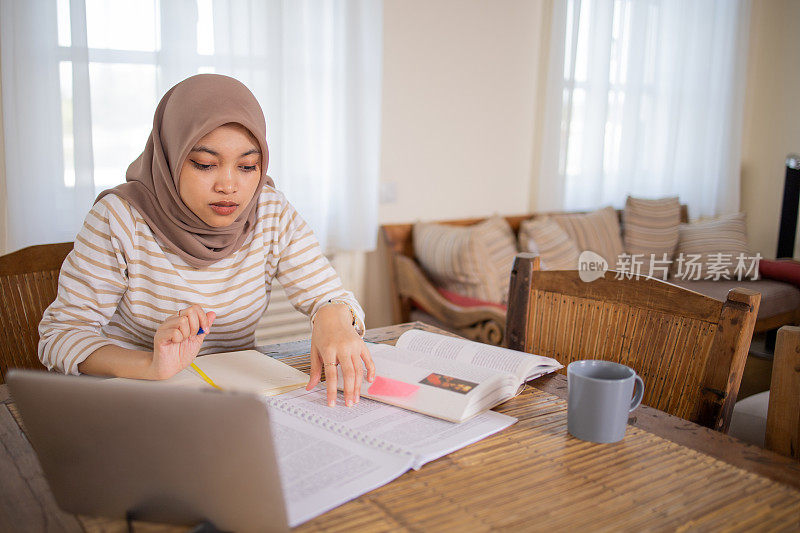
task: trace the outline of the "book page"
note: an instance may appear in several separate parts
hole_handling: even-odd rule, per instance
[[[554,359],[504,348],[420,330],[414,329],[402,333],[395,346],[405,350],[417,352],[471,366],[509,373],[514,375],[522,382],[556,370],[563,366]]]
[[[436,353],[431,354],[403,347],[377,343],[366,343],[373,359],[378,358],[388,363],[398,363],[390,365],[394,368],[402,366],[409,367],[405,372],[408,376],[397,376],[398,379],[406,378],[413,379],[417,377],[424,377],[427,373],[434,372],[456,376],[463,379],[475,382],[482,382],[497,376],[500,371],[489,367],[466,364],[454,358],[443,357]]]
[[[461,423],[450,422],[389,405],[362,397],[359,403],[350,408],[343,405],[343,396],[340,392],[336,407],[327,407],[325,388],[319,386],[311,391],[297,390],[272,398],[270,402],[283,402],[306,420],[329,427],[337,427],[358,440],[381,448],[412,455],[414,459],[414,468],[419,469],[422,465],[491,435],[515,423],[517,419],[494,411],[488,411]]]
[[[272,406],[269,411],[272,434],[288,518],[289,526],[294,527],[323,513],[395,479],[411,467],[412,457],[404,454],[395,454],[362,444],[299,419]]]

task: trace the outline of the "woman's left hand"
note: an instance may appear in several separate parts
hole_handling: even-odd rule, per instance
[[[342,367],[344,396],[347,407],[358,404],[365,366],[367,371],[367,381],[372,382],[375,376],[375,367],[365,343],[356,332],[352,324],[352,317],[349,307],[344,304],[330,304],[318,309],[312,329],[311,354],[311,367],[310,380],[305,390],[310,390],[319,383],[324,369],[326,381],[328,406],[334,407],[337,394],[337,365]]]

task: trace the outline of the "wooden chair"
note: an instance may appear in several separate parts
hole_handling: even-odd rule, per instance
[[[539,271],[538,258],[531,254],[519,254],[512,272],[507,333],[510,348],[552,357],[564,364],[583,359],[601,359],[615,361],[632,367],[645,381],[645,393],[643,403],[682,418],[725,432],[728,426],[743,372],[760,300],[760,294],[747,289],[731,289],[725,303],[654,278],[615,279],[617,273],[609,270],[604,277],[590,282],[581,281],[578,271]]]
[[[73,242],[33,246],[0,257],[0,384],[4,383],[5,374],[9,368],[43,368],[36,353],[39,339],[38,326],[44,311],[56,298],[59,272],[62,263],[73,247]]]
[[[765,438],[765,446],[774,451],[800,460],[800,327],[785,326],[779,329],[773,362]]]

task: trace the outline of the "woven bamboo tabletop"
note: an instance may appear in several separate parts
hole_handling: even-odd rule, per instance
[[[566,402],[557,395],[530,386],[521,394],[496,409],[519,419],[518,423],[495,435],[428,464],[298,527],[297,531],[488,531],[493,530],[556,531],[585,529],[594,531],[745,530],[800,531],[800,483],[794,481],[797,465],[687,422],[679,426],[690,446],[655,434],[668,430],[674,418],[646,408],[643,425],[652,431],[629,425],[625,440],[612,444],[592,444],[571,437],[566,430]],[[2,478],[4,498],[0,499],[0,530],[11,523],[29,530],[125,531],[124,521],[67,515],[56,508],[28,442],[13,433],[0,414],[0,440],[6,448],[0,447],[0,471],[15,475]],[[303,342],[261,349],[301,369],[308,370],[308,355]],[[411,325],[371,331],[370,340],[390,342]],[[176,531],[182,529],[138,522],[135,531]],[[0,406],[16,416],[16,410],[8,398],[0,397]],[[697,449],[723,450],[716,457]],[[20,489],[9,499],[11,489]]]
[[[797,530],[800,526],[800,491],[751,473],[631,426],[623,442],[603,445],[584,442],[568,435],[566,428],[566,401],[530,387],[526,392],[497,409],[521,420],[500,434],[453,453],[417,472],[409,472],[391,483],[301,526],[299,531],[343,531],[358,527],[370,531],[407,530],[411,531],[572,530],[610,531],[681,530]]]

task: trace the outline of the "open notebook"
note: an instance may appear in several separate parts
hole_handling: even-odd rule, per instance
[[[254,350],[218,353],[197,357],[193,362],[223,390],[239,392],[248,392],[268,396],[275,396],[305,386],[309,380],[308,375],[280,361]],[[173,385],[197,388],[212,388],[195,369],[188,367],[168,380],[154,381],[154,384]],[[111,381],[126,379],[124,378],[115,378]]]

